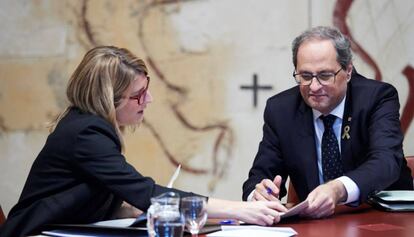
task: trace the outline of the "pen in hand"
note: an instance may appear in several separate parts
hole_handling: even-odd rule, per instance
[[[267,187],[266,186],[266,190],[267,194],[271,194],[272,192],[271,188]]]

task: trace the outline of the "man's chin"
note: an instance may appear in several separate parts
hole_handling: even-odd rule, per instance
[[[325,113],[327,109],[326,103],[324,103],[320,101],[311,101],[309,104],[310,107],[322,113]]]

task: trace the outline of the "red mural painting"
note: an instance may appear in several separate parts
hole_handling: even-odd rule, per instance
[[[402,72],[406,77],[408,81],[409,85],[409,91],[407,101],[402,114],[401,117],[401,124],[404,134],[406,133],[413,119],[414,115],[414,68],[409,65],[407,65],[403,70]]]
[[[382,76],[380,70],[378,66],[372,57],[360,46],[358,42],[355,41],[348,26],[346,22],[346,18],[353,2],[353,0],[338,0],[334,8],[333,17],[333,24],[345,35],[350,39],[351,43],[351,47],[353,51],[359,55],[362,59],[364,61],[372,68],[375,73],[375,80],[382,80]]]
[[[382,79],[381,71],[375,61],[360,45],[354,38],[347,24],[346,19],[349,11],[354,0],[337,0],[337,1],[334,7],[333,16],[333,24],[344,34],[350,39],[351,43],[351,47],[353,51],[361,57],[361,59],[371,67],[375,73],[375,79],[381,81]],[[406,134],[410,124],[414,117],[414,69],[410,66],[408,64],[402,72],[406,77],[408,81],[409,85],[408,97],[401,116],[401,125],[403,133]]]

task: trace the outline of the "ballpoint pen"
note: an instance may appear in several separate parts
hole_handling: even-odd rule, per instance
[[[272,192],[271,188],[267,187],[266,186],[266,190],[267,194],[271,194]]]
[[[219,223],[219,224],[224,225],[232,225],[237,224],[237,221],[232,219],[227,219],[225,220],[221,220]]]

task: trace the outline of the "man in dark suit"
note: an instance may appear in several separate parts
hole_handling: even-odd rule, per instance
[[[398,94],[394,87],[386,83],[367,79],[356,72],[352,64],[352,57],[349,40],[336,29],[328,27],[315,27],[303,33],[293,41],[293,61],[295,68],[293,75],[298,85],[268,99],[264,115],[263,138],[246,182],[243,186],[243,200],[277,200],[286,194],[285,181],[289,176],[300,200],[308,200],[309,206],[301,214],[314,218],[326,217],[334,213],[335,205],[342,203],[357,205],[365,201],[369,195],[379,190],[390,189],[413,189],[413,182],[403,154],[402,146],[403,136],[400,127]]]

